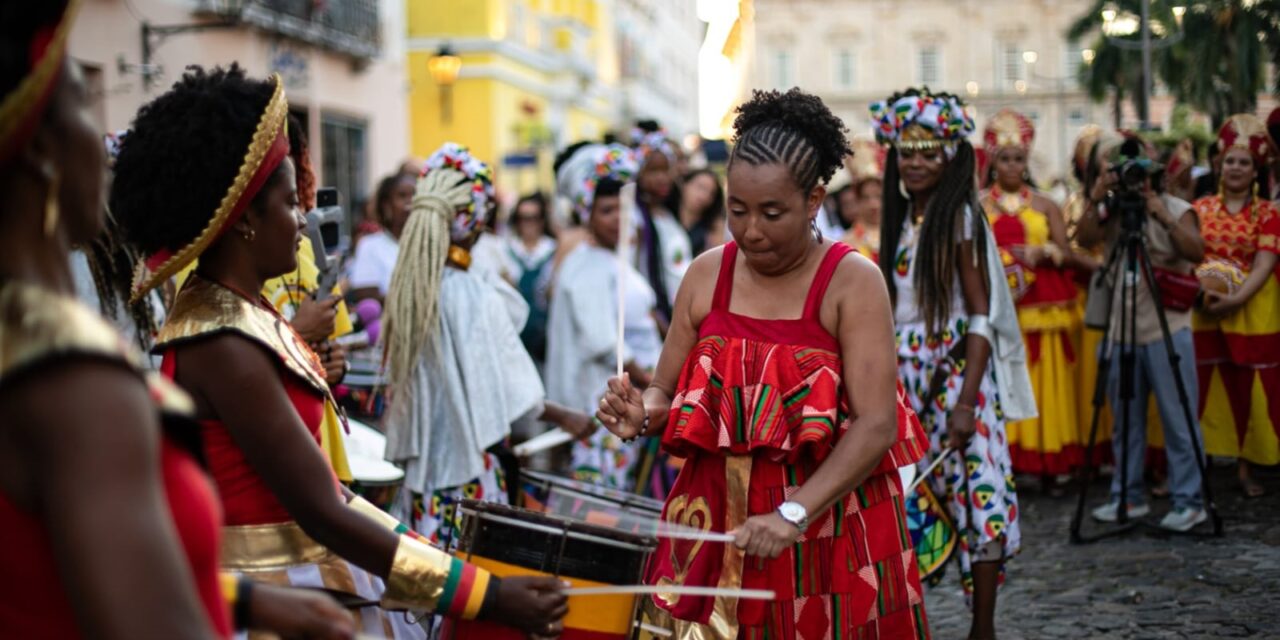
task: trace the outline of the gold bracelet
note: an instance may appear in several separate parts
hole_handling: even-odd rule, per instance
[[[386,580],[386,587],[381,599],[381,607],[391,610],[436,611],[452,566],[453,558],[442,551],[407,537],[400,535],[390,573]]]

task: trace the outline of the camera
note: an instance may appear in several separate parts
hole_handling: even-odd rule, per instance
[[[1108,170],[1117,177],[1117,187],[1108,204],[1108,208],[1119,213],[1123,221],[1123,227],[1127,230],[1135,230],[1140,231],[1146,219],[1146,201],[1145,190],[1149,178],[1154,178],[1161,168],[1158,164],[1142,156],[1141,142],[1131,139],[1125,141],[1119,148],[1120,160],[1110,165]]]
[[[341,273],[341,257],[347,249],[349,235],[345,228],[347,224],[346,217],[338,201],[338,192],[336,188],[328,187],[317,190],[316,197],[317,206],[306,214],[306,234],[312,245],[316,265],[319,272],[316,297],[327,297]]]

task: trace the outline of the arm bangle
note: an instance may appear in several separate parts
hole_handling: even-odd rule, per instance
[[[953,408],[953,412],[960,412],[967,413],[971,415],[975,415],[975,408],[971,405],[963,403],[957,403]]]

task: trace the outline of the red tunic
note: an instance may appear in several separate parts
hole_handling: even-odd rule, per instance
[[[244,453],[221,420],[201,420],[204,455],[222,501],[226,526],[273,524],[287,522],[294,520],[259,474],[249,463]],[[290,374],[281,373],[281,378],[291,402],[318,446],[321,442],[320,428],[323,420],[324,398]],[[177,366],[175,349],[171,348],[164,352],[161,371],[168,378],[175,379]]]
[[[30,640],[79,638],[83,635],[77,626],[68,596],[60,580],[48,529],[39,518],[20,509],[0,492],[0,527],[5,541],[0,546],[0,572],[7,586],[0,600],[0,636]],[[194,578],[198,593],[214,631],[221,637],[228,638],[233,634],[230,613],[220,591],[218,577],[220,537],[220,515],[217,498],[205,474],[192,455],[166,436],[160,449],[161,475],[173,521]]]
[[[817,469],[852,423],[843,382],[840,344],[818,320],[822,299],[840,260],[852,250],[839,242],[828,250],[809,290],[801,319],[761,320],[729,312],[737,245],[726,244],[711,310],[699,328],[699,341],[684,365],[663,445],[671,453],[687,458],[664,507],[663,519],[708,531],[730,531],[751,516],[771,513]],[[899,439],[867,480],[825,512],[811,515],[809,529],[776,560],[745,558],[729,544],[663,539],[648,572],[650,583],[773,589],[778,599],[770,602],[657,595],[653,602],[673,616],[679,631],[692,622],[750,638],[893,637],[924,637],[928,634],[916,561],[907,530],[898,467],[915,462],[928,445],[915,415],[906,405],[899,387]]]

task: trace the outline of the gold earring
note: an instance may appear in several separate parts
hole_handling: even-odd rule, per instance
[[[60,176],[55,170],[50,179],[46,199],[43,223],[43,231],[46,238],[51,238],[55,235],[59,221],[60,215],[59,198]]]

